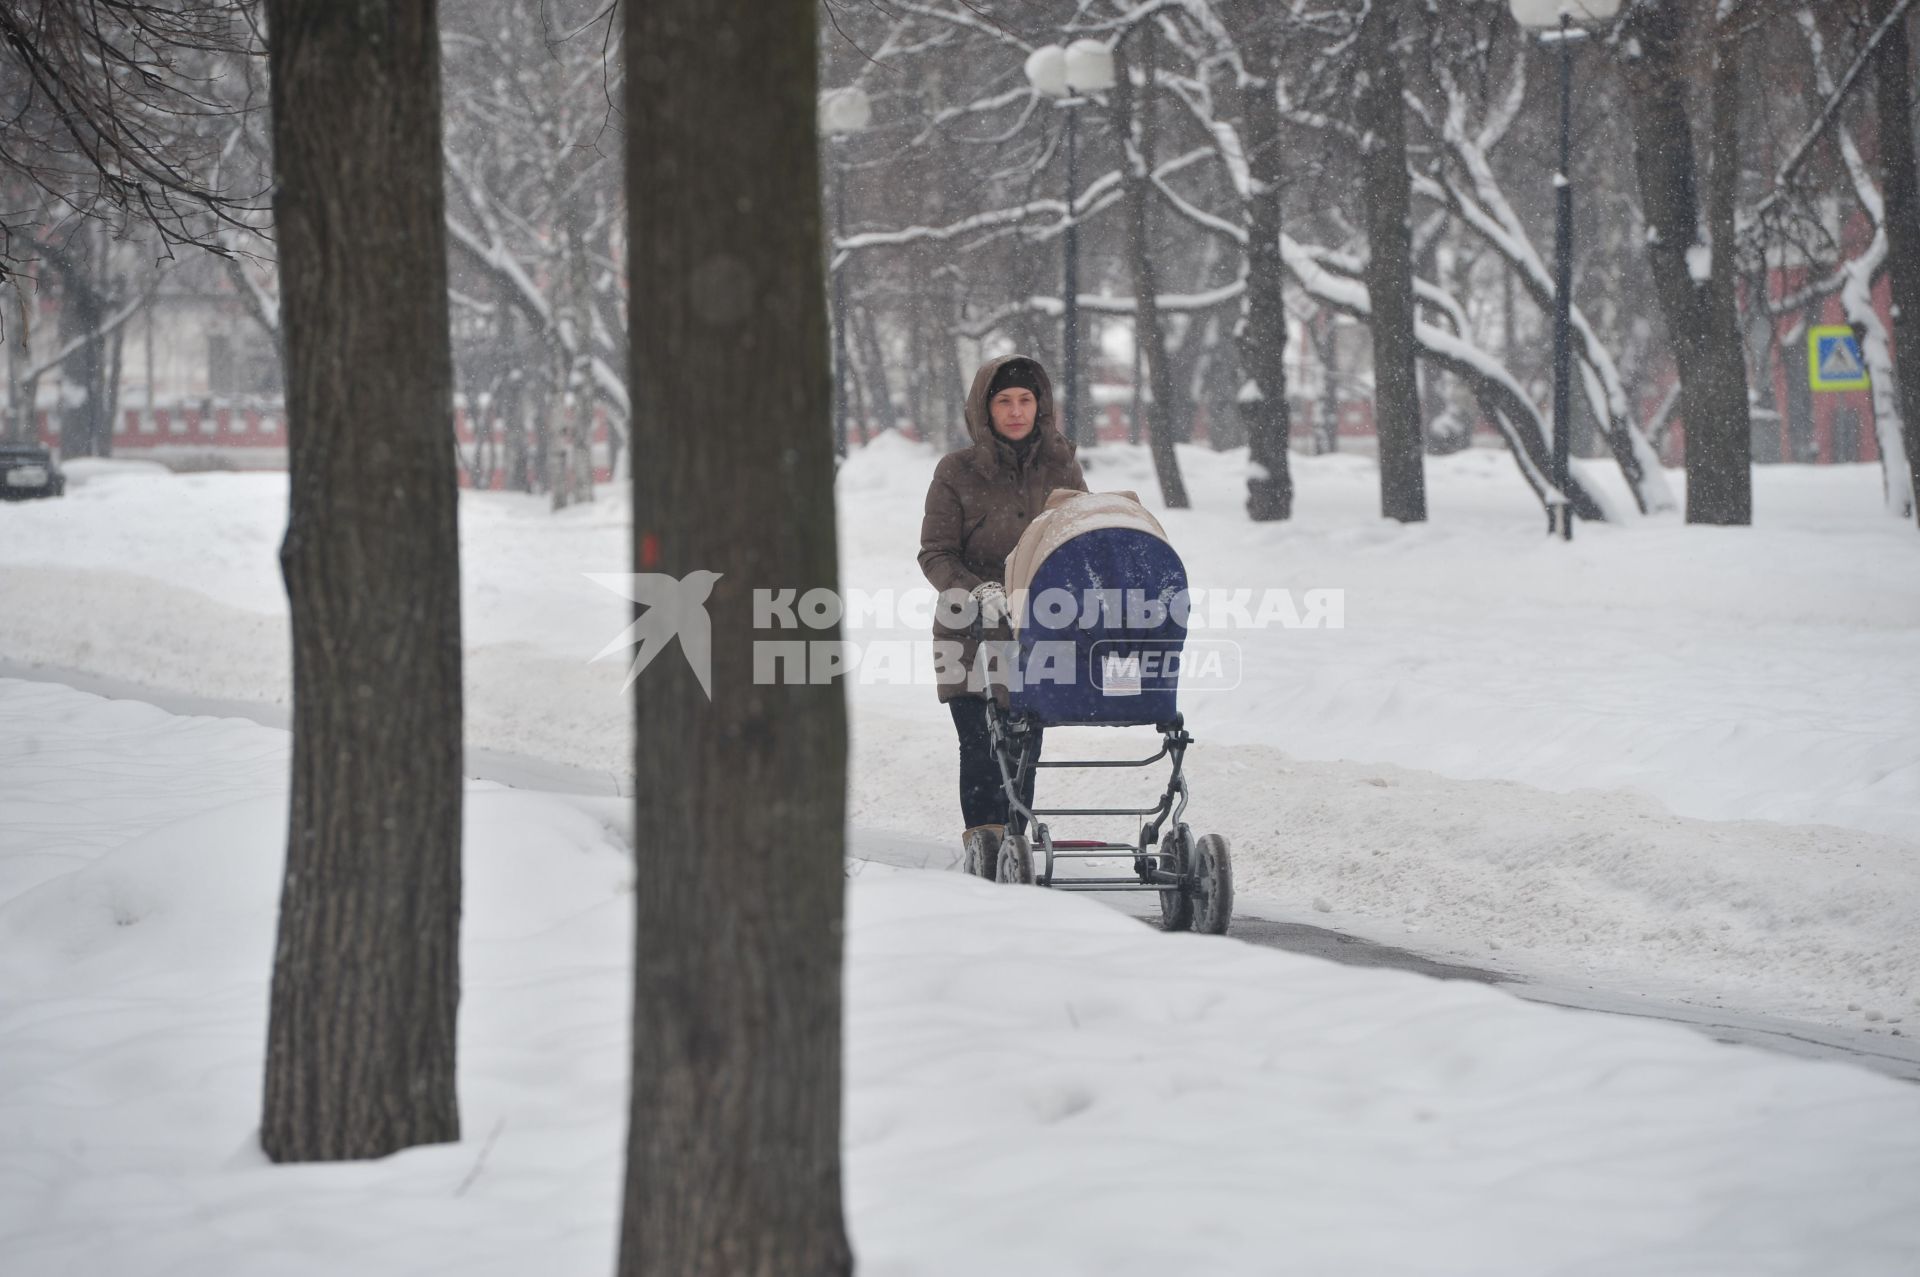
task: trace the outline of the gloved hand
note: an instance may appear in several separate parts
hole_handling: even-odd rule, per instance
[[[984,629],[994,629],[1007,622],[1010,614],[1009,604],[1002,583],[995,581],[985,581],[973,589],[970,596],[976,607],[981,624]]]

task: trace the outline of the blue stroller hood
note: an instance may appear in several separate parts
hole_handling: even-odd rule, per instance
[[[1157,893],[1165,930],[1225,934],[1232,918],[1233,887],[1229,844],[1218,834],[1195,835],[1183,819],[1189,794],[1182,763],[1192,739],[1178,711],[1176,698],[1188,602],[1185,570],[1157,521],[1128,493],[1088,494],[1056,489],[1006,561],[1004,577],[1015,638],[982,640],[975,665],[993,653],[1000,678],[988,676],[987,725],[1009,813],[1003,834],[989,847],[984,838],[968,842],[967,871],[997,881],[1071,890]],[[1171,763],[1165,790],[1153,806],[1036,806],[1033,783],[1038,769],[1147,768],[1165,759]],[[1159,751],[1144,759],[1040,759],[1042,729],[1054,725],[1153,726],[1162,738]],[[1047,820],[1054,817],[1127,820],[1138,833],[1127,841],[1055,838]],[[1095,872],[1056,877],[1058,867],[1072,862]],[[1115,874],[1112,859],[1129,858],[1130,869]]]
[[[1158,725],[1175,720],[1180,657],[1185,638],[1186,572],[1162,528],[1132,493],[1083,493],[1060,488],[1050,495],[1046,510],[1031,523],[1007,561],[1005,580],[1013,615],[1015,640],[1007,706],[1015,715],[1030,715],[1044,725]]]

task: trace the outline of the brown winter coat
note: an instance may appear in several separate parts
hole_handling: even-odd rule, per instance
[[[1056,488],[1088,490],[1073,447],[1059,431],[1050,381],[1038,364],[1040,389],[1036,397],[1035,441],[1022,459],[1016,447],[992,432],[986,392],[1000,366],[1022,356],[1010,355],[984,363],[976,373],[966,400],[965,418],[972,445],[948,454],[938,463],[926,499],[918,561],[928,580],[956,604],[983,581],[1003,581],[1005,561],[1030,522],[1045,509],[1048,495]],[[959,642],[962,665],[970,672],[977,643],[962,630],[948,628],[935,616],[935,642]],[[941,680],[938,690],[942,703],[969,692],[961,675]]]

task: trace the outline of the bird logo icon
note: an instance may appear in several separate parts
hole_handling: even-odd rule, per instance
[[[707,697],[711,701],[711,622],[704,606],[722,573],[696,569],[680,579],[664,573],[585,573],[592,581],[636,603],[644,610],[623,632],[603,647],[588,663],[593,663],[630,647],[638,647],[622,690],[630,690],[641,673],[676,636],[687,661]]]

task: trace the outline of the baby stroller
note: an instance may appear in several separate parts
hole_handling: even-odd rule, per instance
[[[968,863],[968,871],[988,878],[1076,891],[1157,891],[1165,928],[1224,935],[1231,920],[1233,893],[1230,846],[1218,833],[1196,837],[1182,819],[1189,798],[1182,763],[1192,739],[1176,706],[1185,627],[1182,609],[1173,604],[1188,589],[1184,567],[1159,524],[1130,493],[1085,493],[1058,489],[1008,558],[1006,580],[1014,637],[983,642],[979,659],[996,666],[988,717],[990,737],[1009,804],[1009,821],[994,863]],[[1036,769],[1148,767],[1171,760],[1166,788],[1154,807],[1039,807],[1024,802]],[[1037,729],[1084,725],[1153,728],[1162,738],[1158,752],[1139,760],[1038,760]],[[1056,838],[1045,818],[1144,817],[1135,843]],[[1131,854],[1133,872],[1125,876],[1060,875],[1063,862],[1112,859]]]

